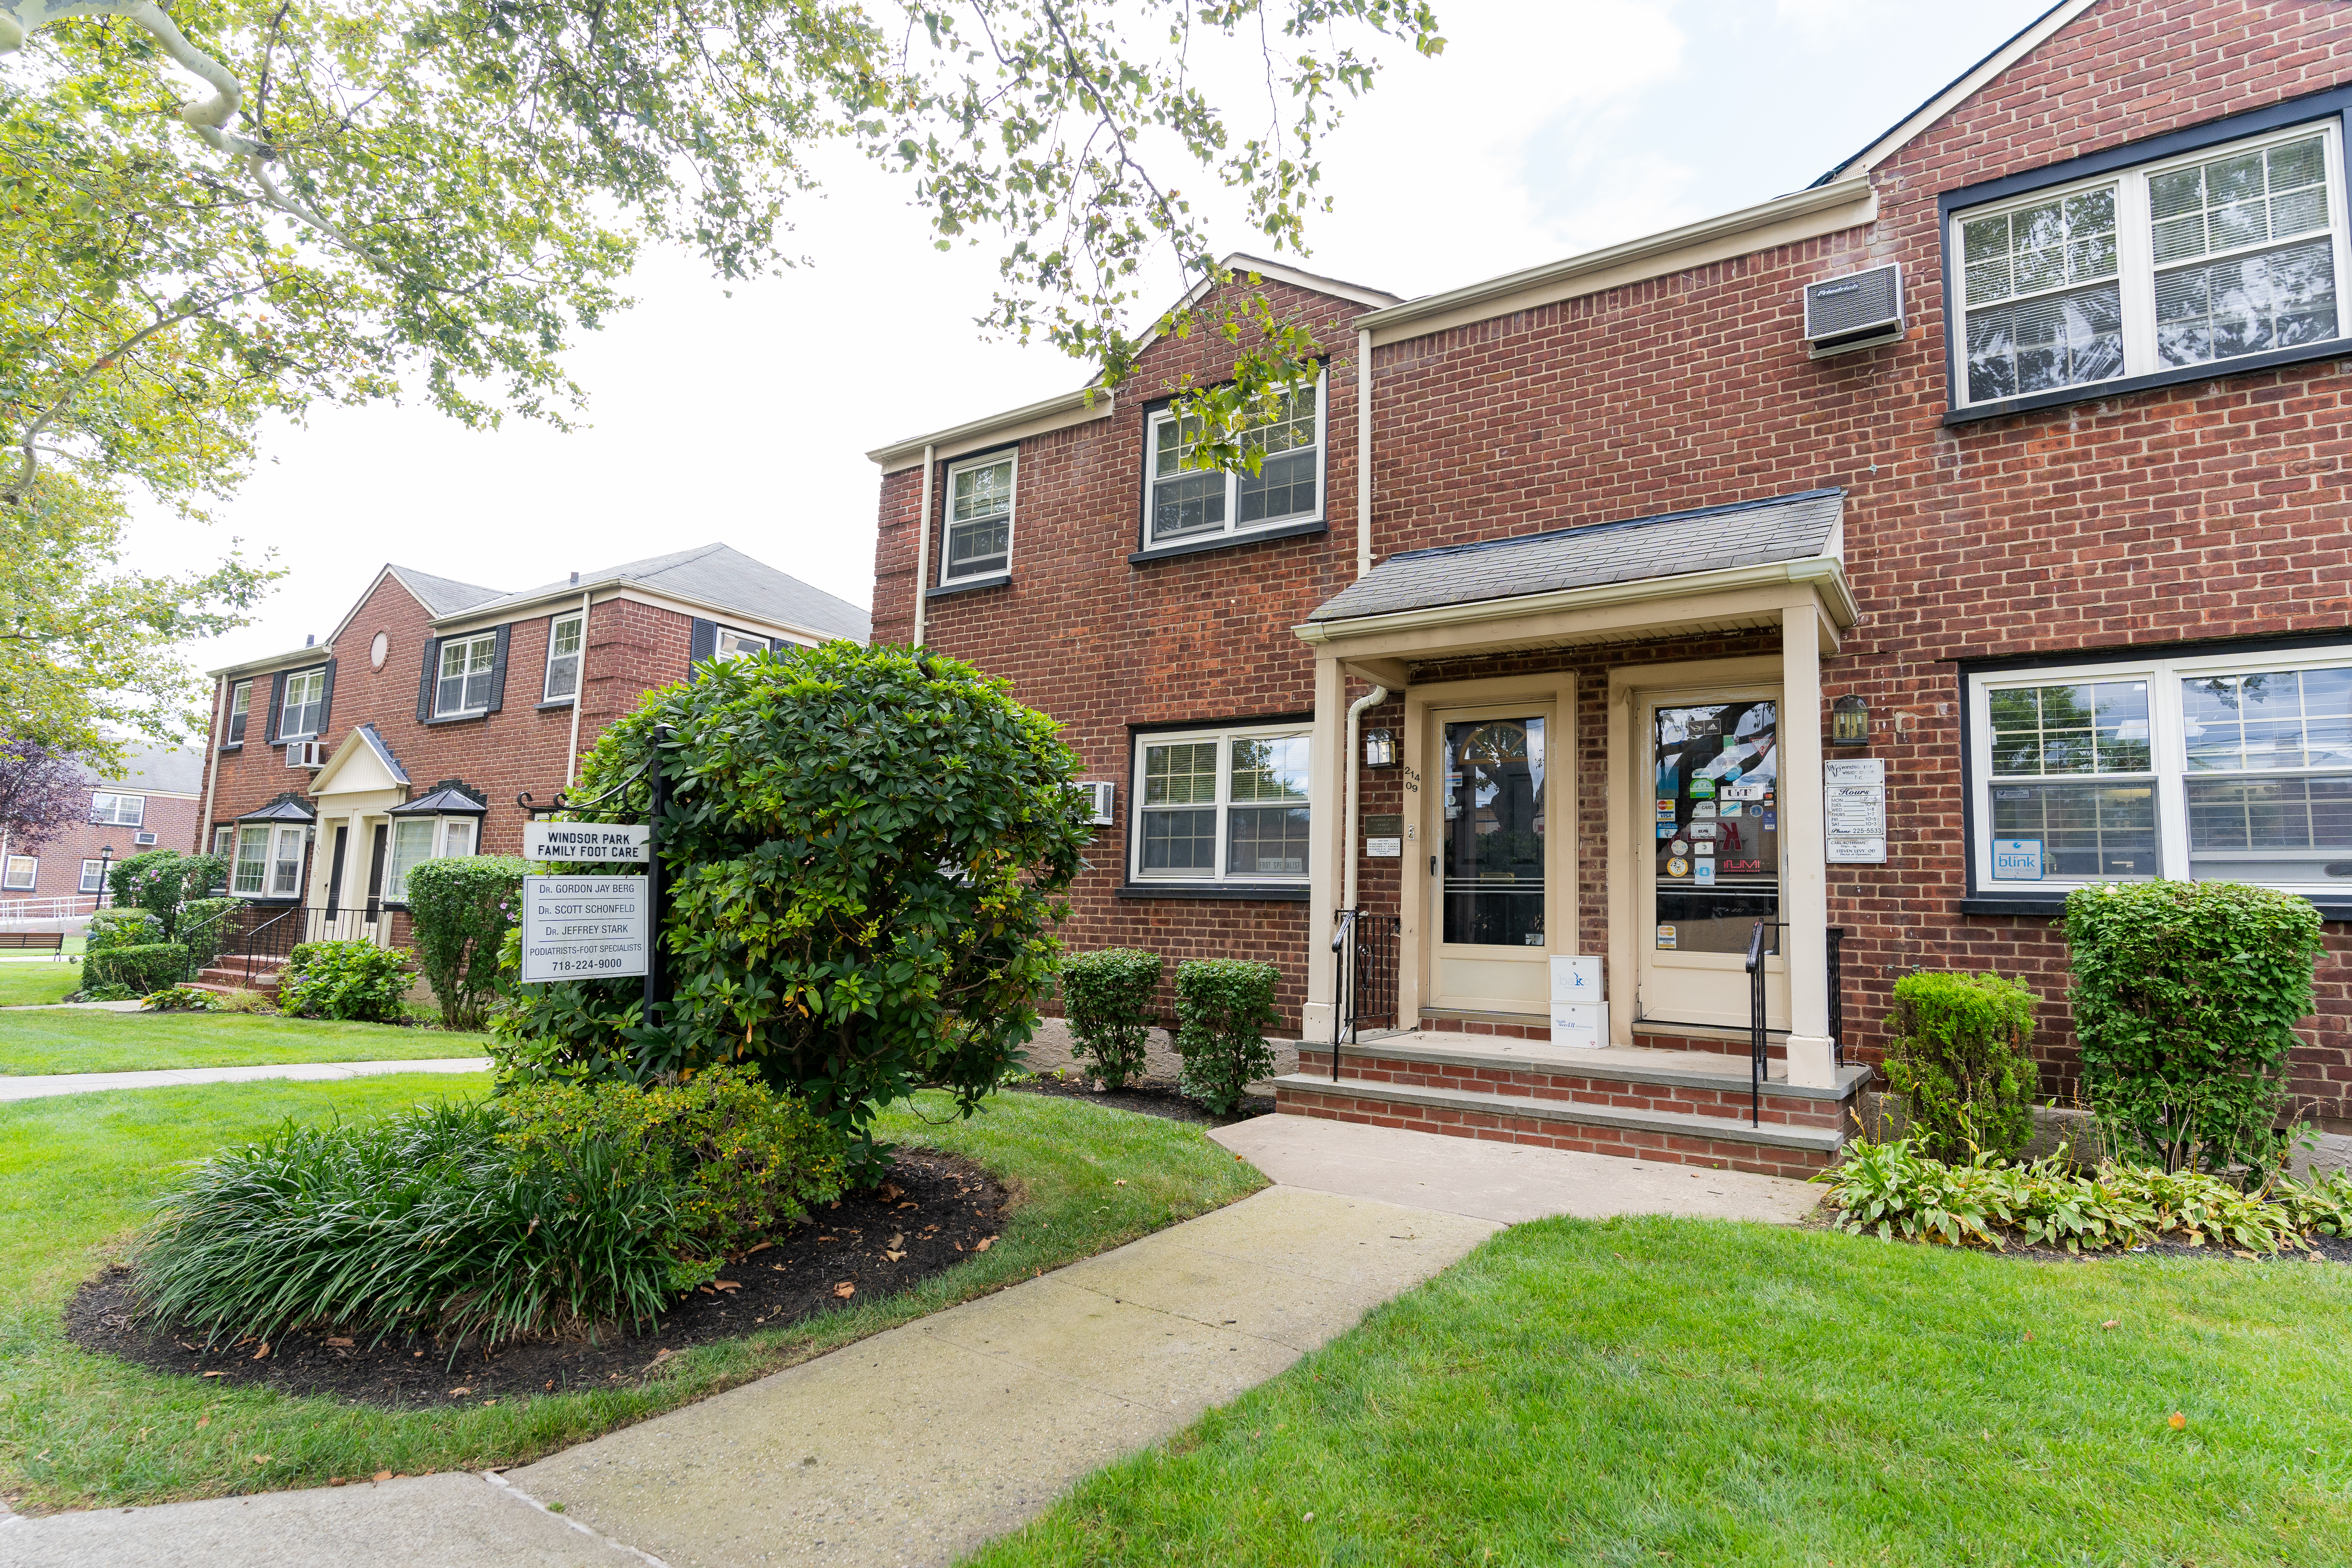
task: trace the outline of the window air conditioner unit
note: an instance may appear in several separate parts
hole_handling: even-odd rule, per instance
[[[327,760],[327,750],[322,741],[310,740],[307,741],[290,741],[285,743],[285,761],[288,767],[321,768]]]
[[[1089,802],[1089,821],[1091,825],[1107,826],[1112,824],[1115,785],[1109,782],[1081,781],[1076,787],[1087,795]]]
[[[134,844],[140,847],[152,847],[158,842],[157,834],[151,832],[141,832],[134,835]]]
[[[1819,358],[1897,341],[1905,330],[1899,264],[1888,265],[1808,285],[1803,289],[1804,334],[1811,346],[1811,357]]]

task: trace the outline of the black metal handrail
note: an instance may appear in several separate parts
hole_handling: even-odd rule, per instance
[[[1337,911],[1336,929],[1332,942],[1334,960],[1334,985],[1332,1000],[1333,1031],[1331,1051],[1331,1079],[1335,1084],[1339,1081],[1342,1041],[1352,1041],[1354,1026],[1354,995],[1356,973],[1351,941],[1360,911],[1349,908]]]
[[[1787,923],[1759,921],[1755,921],[1744,964],[1749,980],[1751,1066],[1751,1125],[1760,1125],[1760,1097],[1769,1071],[1765,933],[1768,928],[1777,931],[1787,931]],[[1843,1026],[1842,944],[1844,928],[1826,928],[1825,955],[1828,1016],[1827,1026],[1832,1050],[1833,1066],[1843,1067]]]
[[[1844,928],[1827,929],[1826,960],[1828,974],[1829,1032],[1832,1047],[1833,1066],[1843,1068],[1845,1064],[1843,1042],[1842,943],[1845,933]]]
[[[1393,957],[1402,918],[1351,909],[1335,910],[1332,1076],[1338,1081],[1341,1045],[1357,1043],[1361,1026],[1395,1026],[1397,1005]]]

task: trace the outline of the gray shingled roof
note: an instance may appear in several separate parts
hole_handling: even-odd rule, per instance
[[[419,572],[412,568],[393,565],[388,568],[436,619],[500,596],[505,591],[465,584]]]
[[[871,636],[869,612],[781,572],[719,542],[581,574],[581,585],[621,581],[723,608],[733,608],[765,623],[791,626],[864,643]],[[553,583],[507,596],[492,604],[468,607],[489,611],[575,591],[568,583]]]
[[[202,750],[134,743],[125,745],[122,766],[109,775],[86,767],[81,770],[93,785],[126,793],[147,792],[200,795],[203,789],[205,758]]]
[[[1310,613],[1310,621],[1329,621],[1807,558],[1828,551],[1842,516],[1843,490],[1829,488],[1762,500],[1594,524],[1513,538],[1407,552],[1392,556]]]

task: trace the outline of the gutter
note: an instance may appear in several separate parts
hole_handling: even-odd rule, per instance
[[[215,701],[205,742],[207,752],[205,780],[197,830],[198,837],[192,853],[200,855],[209,853],[209,840],[212,835],[211,814],[215,798],[220,753],[219,738],[225,721],[225,710],[230,685],[226,680],[216,678]]]
[[[1299,639],[1316,647],[1369,636],[1449,626],[1788,584],[1808,584],[1825,602],[1841,631],[1849,629],[1859,621],[1859,606],[1845,579],[1842,563],[1828,555],[1758,565],[1584,586],[1536,594],[1304,623],[1291,628]]]
[[[888,471],[913,464],[926,448],[944,448],[1010,427],[1078,411],[1091,411],[1106,416],[1114,405],[1116,394],[1097,386],[1084,386],[1017,408],[1000,412],[928,434],[916,436],[866,452],[866,458]]]
[[[635,578],[614,577],[579,585],[582,595],[632,590],[658,599],[709,611],[730,623],[772,627],[780,632],[805,636],[814,644],[838,639],[843,634],[825,632],[746,610],[743,606],[707,600]],[[519,613],[548,606],[569,605],[575,589],[568,584],[548,593],[488,603],[427,622],[436,637],[485,629],[516,618]]]

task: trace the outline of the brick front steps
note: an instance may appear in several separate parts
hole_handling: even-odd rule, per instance
[[[1586,1152],[1797,1176],[1810,1175],[1833,1162],[1851,1126],[1850,1109],[1872,1070],[1857,1064],[1842,1069],[1834,1089],[1790,1087],[1779,1073],[1767,1081],[1759,1125],[1750,1125],[1750,1076],[1746,1059],[1711,1052],[1668,1052],[1629,1047],[1581,1052],[1507,1038],[1418,1032],[1345,1048],[1339,1080],[1331,1080],[1328,1046],[1302,1045],[1300,1070],[1275,1080],[1278,1111]]]

